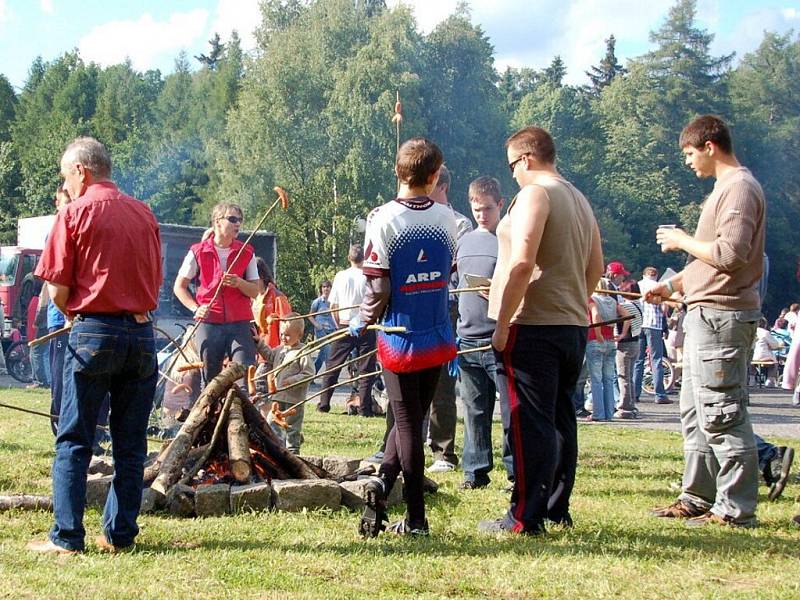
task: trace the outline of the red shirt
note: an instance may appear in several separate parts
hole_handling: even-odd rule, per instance
[[[148,206],[142,202],[124,194],[110,180],[91,184],[82,196],[60,210],[34,274],[49,282],[70,287],[67,307],[68,313],[143,313],[157,308],[160,286],[163,281],[158,223]]]
[[[597,341],[597,330],[600,329],[605,341],[613,341],[614,335],[614,328],[613,324],[608,326],[593,327],[589,327],[587,341]],[[591,308],[595,305],[590,296],[588,303],[589,309],[588,314],[590,325],[595,322],[592,317],[592,313]]]

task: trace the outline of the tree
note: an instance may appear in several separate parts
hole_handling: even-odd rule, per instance
[[[614,80],[614,78],[625,73],[626,69],[618,62],[615,52],[615,48],[616,40],[613,34],[605,40],[606,44],[606,54],[597,66],[593,66],[586,73],[591,82],[591,90],[593,94],[597,95]]]
[[[15,110],[17,99],[12,86],[8,80],[4,75],[0,74],[0,141],[9,140],[10,134],[11,124],[14,118]]]
[[[481,28],[472,24],[467,9],[462,5],[455,13],[440,23],[425,40],[423,57],[422,86],[425,101],[422,108],[427,124],[426,135],[440,146],[453,177],[449,198],[458,211],[469,214],[467,190],[470,181],[482,175],[505,177],[506,171],[503,143],[507,127],[502,115],[502,99],[496,85],[497,75],[493,67],[493,47]]]
[[[556,55],[549,66],[542,72],[542,79],[546,82],[555,87],[560,87],[566,74],[566,68],[560,56]]]
[[[212,71],[216,69],[225,52],[225,46],[221,41],[219,33],[215,33],[213,38],[209,40],[210,50],[208,55],[203,54],[197,55],[194,58],[200,62],[204,67]]]

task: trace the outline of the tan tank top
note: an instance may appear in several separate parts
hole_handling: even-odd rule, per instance
[[[537,265],[522,302],[510,322],[529,325],[565,325],[588,326],[588,294],[586,288],[585,276],[591,250],[591,242],[595,219],[588,201],[577,188],[560,176],[546,174],[541,176],[532,184],[544,189],[550,201],[550,212],[543,233],[536,260]],[[511,220],[518,196],[512,202],[497,228],[498,246],[498,257],[490,291],[489,316],[496,320],[500,304],[503,284],[507,280],[511,250]]]

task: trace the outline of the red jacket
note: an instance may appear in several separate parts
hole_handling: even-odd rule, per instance
[[[210,303],[224,273],[220,263],[218,255],[213,242],[213,236],[206,240],[193,245],[191,249],[198,265],[198,275],[199,283],[196,294],[197,303],[205,305]],[[252,320],[251,299],[236,288],[224,285],[220,294],[210,307],[204,321],[217,324]],[[254,253],[253,247],[248,244],[229,272],[243,278],[247,267]],[[240,240],[234,240],[230,247],[229,261],[234,258],[244,244]]]

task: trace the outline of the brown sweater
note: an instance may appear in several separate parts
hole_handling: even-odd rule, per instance
[[[760,301],[757,286],[763,271],[763,256],[765,240],[765,198],[762,188],[747,168],[741,167],[727,173],[716,182],[713,191],[704,202],[694,238],[701,241],[713,242],[711,265],[695,258],[683,269],[683,286],[688,307],[700,305],[723,310],[744,310],[759,309]]]

